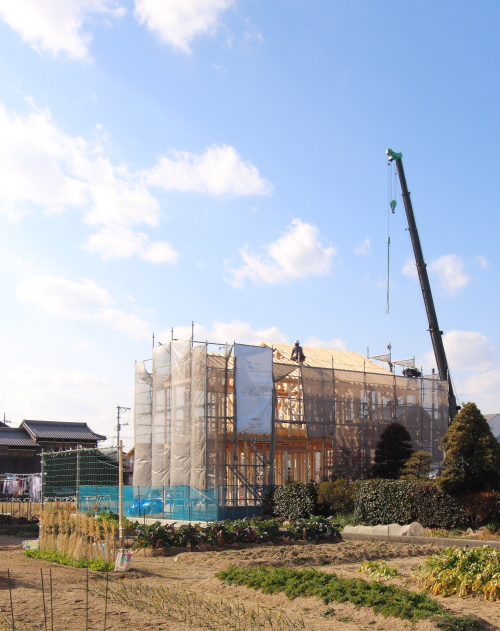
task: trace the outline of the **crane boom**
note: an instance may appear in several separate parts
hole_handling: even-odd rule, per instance
[[[421,288],[428,319],[430,333],[440,380],[448,382],[449,416],[452,421],[459,409],[452,383],[442,337],[443,333],[439,328],[436,312],[427,271],[427,266],[424,260],[421,244],[416,224],[411,200],[406,181],[402,160],[402,154],[388,149],[386,152],[389,162],[395,161],[402,191],[402,195],[412,244]]]

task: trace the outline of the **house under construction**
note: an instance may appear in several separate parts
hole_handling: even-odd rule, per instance
[[[401,377],[357,353],[304,347],[305,361],[291,360],[292,345],[264,343],[260,346],[201,343],[188,339],[154,346],[152,361],[136,362],[134,487],[189,487],[200,490],[220,488],[225,504],[260,501],[264,488],[291,480],[304,482],[331,478],[345,459],[367,466],[373,461],[376,446],[385,427],[394,420],[403,424],[410,433],[414,449],[429,451],[438,466],[443,456],[439,444],[448,422],[448,384],[435,377]]]

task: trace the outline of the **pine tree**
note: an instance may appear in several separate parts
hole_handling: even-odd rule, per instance
[[[432,471],[433,460],[431,454],[425,451],[421,450],[412,454],[403,467],[401,478],[408,481],[423,481],[428,480],[430,472]]]
[[[500,484],[500,475],[498,471],[500,464],[500,446],[493,435],[488,423],[474,403],[467,403],[456,416],[449,427],[441,442],[441,446],[445,451],[445,456],[440,475],[436,480],[440,489],[453,495],[460,496],[473,492],[478,492],[498,489]]]
[[[411,438],[408,432],[404,426],[396,422],[391,422],[382,433],[375,452],[374,464],[371,471],[373,477],[391,479],[396,479],[400,476],[403,466],[413,453]]]

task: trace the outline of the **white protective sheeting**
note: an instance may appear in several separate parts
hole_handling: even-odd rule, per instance
[[[170,389],[169,385],[170,371],[170,344],[153,347],[153,399],[152,404],[153,412],[152,435],[152,468],[151,485],[156,486],[170,485],[170,470],[171,430],[168,412],[170,405]]]
[[[173,341],[171,343],[171,374],[172,394],[171,417],[171,442],[170,465],[170,485],[190,485],[191,449],[192,432],[191,427],[191,349],[192,343],[191,339]]]
[[[236,344],[234,345],[235,365],[236,428],[237,434],[272,434],[273,398],[273,352],[271,348],[265,347],[259,347]]]
[[[134,409],[134,442],[135,448],[133,482],[133,486],[151,486],[152,439],[152,376],[147,370],[144,361],[137,361],[135,365],[135,386]]]
[[[207,450],[207,411],[206,407],[207,365],[207,360],[206,345],[192,348],[191,355],[191,455],[190,478],[190,486],[200,490],[206,488],[207,484],[207,464],[206,460]]]

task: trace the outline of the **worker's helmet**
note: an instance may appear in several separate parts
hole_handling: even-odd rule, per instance
[[[295,343],[295,345],[299,345],[300,344],[299,340],[296,340]]]

